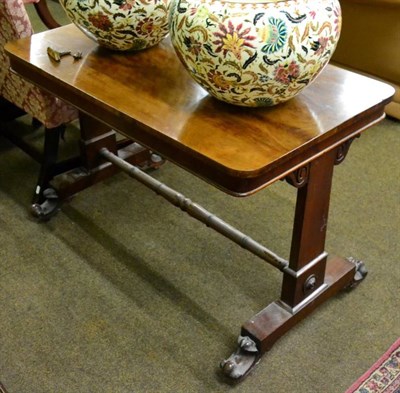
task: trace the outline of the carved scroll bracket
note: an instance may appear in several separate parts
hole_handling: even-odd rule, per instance
[[[299,168],[288,175],[286,176],[285,180],[291,185],[297,188],[300,188],[307,184],[309,176],[310,168],[310,163],[307,164]]]
[[[351,144],[355,139],[359,137],[359,134],[358,136],[351,138],[346,141],[340,145],[337,149],[336,156],[334,164],[337,165],[343,162],[346,157],[349,150]]]

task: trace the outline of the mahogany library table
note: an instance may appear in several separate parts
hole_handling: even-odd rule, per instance
[[[79,191],[102,178],[102,173],[123,170],[181,209],[282,271],[283,279],[280,299],[272,303],[242,325],[236,351],[220,364],[224,373],[234,379],[243,378],[280,336],[309,314],[320,304],[344,288],[357,284],[367,274],[363,263],[355,259],[330,256],[324,250],[333,168],[344,160],[352,141],[368,128],[384,118],[384,107],[390,100],[395,90],[385,84],[329,65],[316,80],[298,96],[283,104],[269,108],[245,108],[233,106],[215,100],[192,80],[178,60],[168,38],[153,48],[135,53],[117,53],[101,48],[73,25],[68,25],[7,44],[6,48],[13,70],[25,78],[75,106],[81,112],[81,175],[68,177],[65,173],[57,191],[63,196]],[[287,261],[174,190],[156,180],[133,164],[141,149],[154,152],[231,195],[248,196],[283,178],[298,190],[290,255]],[[47,47],[60,51],[82,52],[82,57],[79,61],[65,55],[58,63],[47,56]],[[114,129],[135,143],[118,148]]]

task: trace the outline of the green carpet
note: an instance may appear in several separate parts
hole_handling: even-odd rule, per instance
[[[400,185],[400,123],[388,119],[371,129],[354,142],[344,163],[336,167],[328,229],[327,252],[364,259],[369,271],[367,279],[354,291],[343,293],[325,304],[281,339],[263,359],[249,378],[239,385],[225,384],[217,365],[234,350],[241,324],[259,310],[280,296],[281,274],[267,264],[181,212],[124,174],[120,174],[75,196],[50,222],[40,224],[29,218],[28,209],[38,169],[29,157],[0,138],[0,379],[10,393],[218,393],[233,391],[243,393],[343,393],[400,335],[400,271],[399,267]],[[287,258],[296,190],[282,181],[251,197],[240,199],[229,197],[170,163],[153,173],[156,178],[179,190],[283,256]],[[27,130],[22,122],[15,122],[8,127]],[[74,129],[69,129],[67,144],[73,140]]]

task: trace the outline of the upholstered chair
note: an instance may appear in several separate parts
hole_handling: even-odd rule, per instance
[[[28,114],[34,119],[33,124],[42,124],[44,128],[44,139],[43,154],[30,154],[40,162],[40,170],[33,198],[32,213],[41,219],[54,209],[54,198],[49,188],[49,182],[55,174],[59,142],[67,123],[77,119],[78,113],[75,109],[52,95],[40,89],[17,75],[10,69],[9,60],[4,51],[4,45],[9,41],[30,36],[33,32],[31,24],[23,0],[0,0],[0,120],[9,121],[21,115]],[[13,142],[17,142],[18,138],[12,132],[8,135]],[[33,150],[24,148],[25,144],[18,145],[29,153]],[[25,0],[25,2],[34,2],[31,0]]]
[[[340,39],[336,50],[332,58],[332,62],[349,69],[380,79],[394,87],[396,92],[393,101],[386,108],[386,113],[390,116],[400,120],[400,0],[340,0],[343,17],[343,25]]]

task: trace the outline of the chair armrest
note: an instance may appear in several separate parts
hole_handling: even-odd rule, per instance
[[[36,11],[40,18],[47,28],[51,29],[55,28],[60,27],[60,23],[57,22],[53,17],[48,7],[46,0],[39,0],[39,2],[35,2],[34,4]]]

